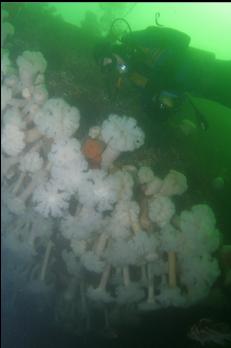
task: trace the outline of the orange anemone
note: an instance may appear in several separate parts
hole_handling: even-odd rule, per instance
[[[101,158],[102,153],[104,150],[104,143],[96,139],[88,138],[84,143],[82,147],[82,152],[92,168],[99,168],[101,164],[102,156]]]

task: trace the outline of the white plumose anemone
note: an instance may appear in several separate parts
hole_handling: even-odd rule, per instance
[[[59,190],[55,184],[51,182],[48,182],[48,183],[40,185],[36,188],[33,194],[33,201],[35,204],[35,210],[45,217],[51,216],[54,217],[60,217],[68,210],[69,206],[70,195],[66,192],[60,191]]]
[[[112,176],[108,176],[107,173],[102,170],[90,170],[85,176],[85,178],[82,183],[83,183],[79,189],[78,193],[79,201],[83,204],[89,207],[95,207],[98,211],[102,212],[108,210],[112,210],[114,205],[117,200],[117,183]]]
[[[80,142],[76,139],[72,138],[68,139],[56,140],[58,141],[54,142],[48,155],[48,159],[50,160],[53,165],[60,166],[67,166],[71,165],[73,161],[78,161],[79,157],[81,157],[80,149],[81,147]]]
[[[160,190],[160,194],[167,196],[180,195],[184,193],[187,189],[188,188],[187,181],[186,177],[181,173],[174,170],[170,170],[170,171],[164,179],[163,182],[162,186]]]
[[[10,156],[17,156],[23,150],[25,146],[24,137],[24,132],[20,130],[18,126],[14,124],[7,124],[4,128],[3,130],[1,142],[2,148],[5,153]]]
[[[43,106],[34,116],[34,121],[40,132],[48,137],[59,140],[67,138],[72,136],[79,127],[80,115],[79,111],[76,107],[72,107],[67,104],[63,99],[57,98],[52,98],[47,101]]]
[[[23,172],[28,172],[33,173],[41,169],[43,165],[43,159],[38,152],[34,151],[29,151],[21,160],[19,165],[19,169]]]
[[[204,204],[200,204],[192,207],[191,211],[183,211],[180,215],[180,228],[183,233],[182,235],[184,246],[189,251],[195,255],[202,255],[206,249],[210,253],[214,251],[218,248],[220,241],[220,234],[216,227],[216,220],[214,214],[212,210],[208,205]]]
[[[107,146],[102,155],[102,168],[108,168],[119,155],[122,151],[132,151],[138,148],[144,144],[144,140],[145,136],[143,131],[138,127],[135,119],[130,117],[124,116],[120,116],[112,114],[103,122],[101,130],[102,138],[107,145]]]
[[[161,227],[163,227],[168,223],[169,223],[175,212],[175,207],[172,201],[167,197],[162,196],[158,196],[157,198],[152,199],[149,203],[149,218],[150,218],[152,222],[154,222]]]
[[[140,184],[146,184],[150,182],[154,179],[154,174],[151,168],[149,167],[148,167],[143,166],[139,168],[138,173],[138,177]]]
[[[33,85],[38,74],[42,74],[46,71],[47,63],[44,57],[41,52],[24,51],[22,55],[17,58],[17,63],[19,70],[19,74],[21,82],[22,82],[23,88],[31,88]]]

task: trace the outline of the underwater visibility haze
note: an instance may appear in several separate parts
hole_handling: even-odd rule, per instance
[[[1,239],[2,243],[1,342],[3,348],[74,347],[189,348],[231,346],[231,129],[231,3],[190,3],[92,2],[58,3],[2,2],[1,7]]]

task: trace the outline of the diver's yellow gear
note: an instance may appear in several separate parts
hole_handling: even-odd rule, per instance
[[[129,75],[129,79],[137,86],[143,88],[147,85],[148,79],[142,75],[138,73],[134,72],[133,73]]]

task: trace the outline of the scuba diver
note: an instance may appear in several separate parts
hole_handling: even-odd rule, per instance
[[[180,31],[159,25],[156,18],[156,25],[147,27],[146,29],[132,32],[128,23],[129,31],[122,35],[118,42],[114,42],[114,38],[111,34],[113,30],[109,33],[108,37],[97,45],[94,52],[95,59],[101,68],[102,73],[106,76],[108,93],[111,100],[115,100],[125,80],[129,81],[140,91],[142,103],[147,113],[153,115],[158,122],[168,119],[169,115],[178,110],[185,100],[189,102],[195,113],[197,121],[201,128],[206,130],[208,126],[207,120],[194,103],[191,97],[196,96],[216,101],[228,107],[231,107],[231,61],[225,61],[217,60],[213,53],[190,47],[190,36]],[[127,22],[123,19],[117,19],[112,24],[112,28],[116,21],[122,21]]]
[[[113,35],[113,22],[110,34],[95,47],[94,55],[105,79],[107,91],[112,102],[131,86],[137,87],[138,95],[145,110],[145,114],[141,114],[139,120],[145,133],[145,144],[147,149],[151,149],[151,154],[160,152],[158,161],[166,160],[167,165],[171,166],[172,161],[176,167],[183,168],[189,175],[191,181],[195,183],[195,192],[206,190],[214,205],[222,215],[227,210],[227,217],[223,221],[230,221],[229,216],[230,212],[224,207],[223,202],[228,202],[230,195],[230,173],[231,169],[230,152],[231,116],[231,60],[218,60],[213,53],[190,47],[191,37],[183,32],[156,24],[143,30],[133,32],[127,24],[128,31],[123,33],[119,38]],[[214,190],[210,197],[209,188],[209,182],[211,182]],[[219,198],[215,193],[216,189],[219,193]],[[219,191],[218,187],[226,189]],[[145,152],[140,155],[145,156]]]

